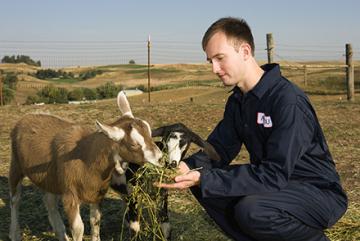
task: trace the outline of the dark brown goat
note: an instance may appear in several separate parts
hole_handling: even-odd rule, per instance
[[[142,120],[134,118],[125,94],[120,92],[117,100],[122,116],[112,124],[107,125],[96,122],[98,131],[94,131],[88,128],[68,122],[51,115],[27,115],[18,122],[11,133],[12,149],[12,157],[9,175],[10,192],[11,222],[9,236],[11,240],[21,240],[21,234],[18,219],[18,212],[21,189],[21,181],[26,176],[46,193],[44,199],[49,215],[49,220],[59,240],[69,240],[63,222],[57,209],[57,197],[61,196],[74,241],[81,241],[83,237],[84,227],[79,210],[82,203],[90,204],[91,241],[100,240],[100,216],[99,203],[104,197],[108,189],[115,166],[121,166],[121,162],[133,162],[140,165],[147,162],[157,165],[162,154],[151,138],[151,130],[149,124]]]

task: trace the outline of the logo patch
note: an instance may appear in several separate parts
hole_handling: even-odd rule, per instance
[[[257,124],[261,124],[262,125],[266,128],[268,128],[272,127],[272,121],[270,116],[265,116],[265,114],[260,112],[258,112],[257,115]]]

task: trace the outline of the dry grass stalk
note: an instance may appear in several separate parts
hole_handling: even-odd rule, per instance
[[[138,216],[137,218],[141,225],[141,229],[137,236],[132,238],[132,240],[136,238],[138,240],[166,240],[161,231],[160,220],[158,220],[158,213],[163,204],[164,201],[161,195],[161,189],[154,186],[154,183],[174,182],[173,181],[176,174],[176,169],[170,169],[166,167],[158,167],[151,164],[145,164],[136,171],[133,178],[135,185],[133,186],[129,202],[134,202],[138,211]],[[163,164],[167,158],[166,153],[160,162]]]

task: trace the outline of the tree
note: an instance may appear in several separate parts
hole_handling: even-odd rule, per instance
[[[4,56],[2,60],[0,61],[3,63],[25,63],[29,65],[38,66],[40,67],[41,66],[41,62],[40,61],[36,61],[32,60],[29,56],[23,55],[17,55],[16,58],[14,54],[13,56],[9,57],[10,56]]]
[[[14,90],[7,87],[8,86],[3,86],[2,92],[3,102],[5,104],[9,104],[15,97],[15,92]]]
[[[136,64],[135,61],[136,60],[131,59],[129,62],[129,64]]]
[[[4,85],[5,85],[9,88],[15,90],[16,90],[18,79],[16,74],[12,73],[9,73],[5,75],[4,80]]]

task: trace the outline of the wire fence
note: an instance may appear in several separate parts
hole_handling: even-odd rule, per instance
[[[7,56],[18,56],[23,55],[28,56],[35,61],[41,61],[41,68],[53,68],[95,66],[127,64],[131,62],[138,64],[147,64],[149,60],[148,50],[148,41],[34,41],[22,41],[0,40],[0,58]],[[271,38],[271,47],[270,47],[268,38],[266,43],[256,43],[255,55],[257,60],[265,62],[268,57],[268,62],[281,62],[282,70],[291,69],[286,72],[290,76],[294,73],[293,69],[301,71],[304,85],[307,86],[310,74],[312,82],[322,70],[313,70],[322,68],[326,70],[338,68],[342,72],[341,75],[347,84],[348,99],[353,99],[354,94],[359,86],[359,71],[354,71],[354,68],[359,69],[359,62],[356,62],[350,66],[347,62],[349,58],[343,45],[296,45],[284,43],[274,43]],[[206,63],[206,56],[201,47],[200,42],[172,41],[152,41],[150,53],[152,64],[202,63]],[[32,83],[23,82],[18,84],[18,88],[43,88],[47,83]],[[360,50],[357,46],[351,49],[353,61],[359,60]],[[331,62],[336,64],[333,67],[325,62]],[[332,76],[326,77],[326,79],[331,80]],[[21,70],[19,70],[17,74],[21,74]],[[270,53],[271,55],[271,61],[269,61]],[[340,82],[336,79],[336,83]],[[338,93],[336,89],[334,92]]]
[[[125,64],[132,60],[139,64],[147,64],[147,41],[22,41],[0,40],[0,57],[16,55],[26,55],[37,61],[39,60],[44,68],[59,68],[73,66],[87,66],[102,65]],[[173,41],[151,41],[151,62],[155,64],[190,63],[202,63],[206,62],[206,57],[199,42]],[[282,43],[276,43],[276,55],[275,61],[298,61],[321,60],[345,61],[344,46],[328,45],[294,45]],[[266,43],[257,43],[255,51],[256,58],[261,61],[266,59],[267,50]],[[354,48],[354,58],[360,55],[360,49]]]

